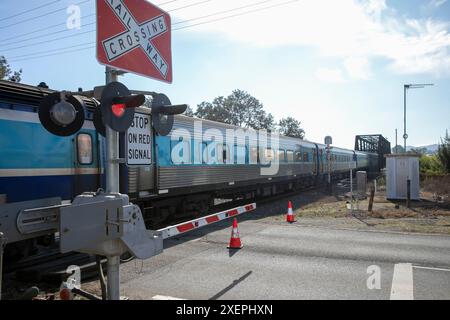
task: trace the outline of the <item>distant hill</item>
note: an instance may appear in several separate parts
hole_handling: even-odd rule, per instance
[[[411,149],[420,149],[424,148],[428,151],[425,152],[428,154],[433,154],[437,152],[438,150],[438,144],[433,144],[431,145],[421,146],[417,147],[413,146],[407,146],[407,151],[411,151]]]

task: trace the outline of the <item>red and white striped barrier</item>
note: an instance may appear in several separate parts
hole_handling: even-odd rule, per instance
[[[225,219],[245,213],[256,209],[256,203],[253,203],[238,207],[224,211],[207,216],[186,222],[164,228],[157,230],[157,231],[162,233],[163,240],[165,239],[182,234],[183,233],[218,222]]]

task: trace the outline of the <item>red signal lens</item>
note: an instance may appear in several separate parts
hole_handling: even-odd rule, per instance
[[[112,110],[113,114],[117,117],[121,117],[123,116],[125,112],[126,106],[125,104],[113,104],[112,106]]]

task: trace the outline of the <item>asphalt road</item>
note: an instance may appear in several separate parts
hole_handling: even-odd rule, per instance
[[[229,251],[226,247],[230,237],[230,220],[194,232],[178,239],[166,240],[163,254],[145,261],[133,261],[121,265],[121,294],[134,299],[151,299],[156,296],[165,296],[186,299],[374,299],[450,299],[450,236],[344,230],[325,227],[312,227],[297,223],[292,225],[264,219],[239,222],[239,229],[244,248],[237,251]]]

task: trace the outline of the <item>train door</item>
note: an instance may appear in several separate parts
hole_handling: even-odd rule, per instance
[[[313,174],[316,175],[317,175],[318,165],[317,148],[318,147],[316,147],[312,149],[313,153]]]
[[[319,159],[320,173],[322,174],[324,170],[324,162],[323,153],[323,149],[319,149]]]
[[[97,134],[91,130],[80,130],[74,137],[73,141],[74,145],[73,169],[72,170],[73,191],[72,198],[83,192],[97,190],[100,186],[100,172],[101,174],[100,166]]]

